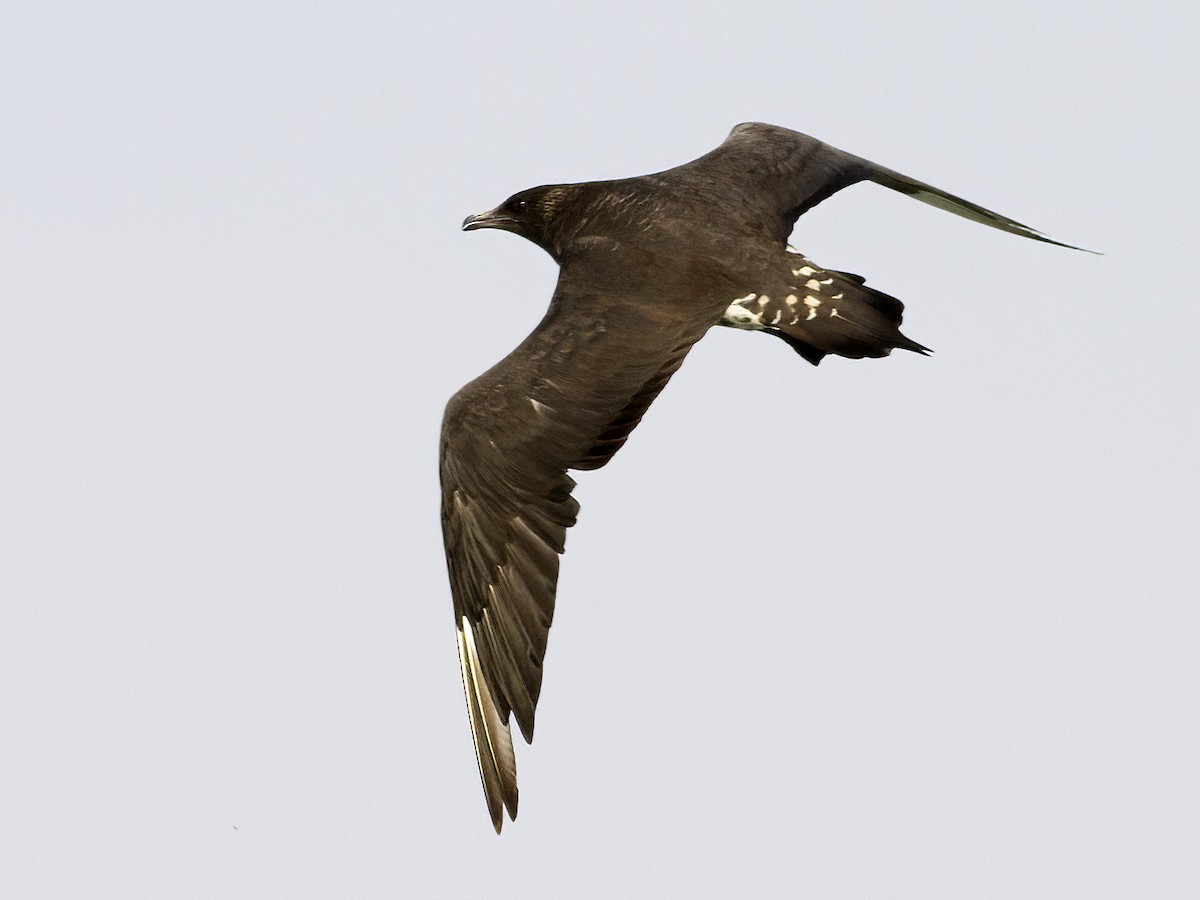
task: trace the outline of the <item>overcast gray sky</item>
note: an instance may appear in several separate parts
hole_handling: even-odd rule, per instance
[[[1200,708],[1195,267],[1196,4],[926,2],[458,4],[240,2],[8,4],[0,17],[0,896],[23,897],[847,897],[1193,898],[1200,895]],[[808,366],[779,340],[722,330],[700,344],[612,466],[579,476],[582,513],[565,556],[534,746],[518,745],[522,815],[497,839],[485,815],[463,704],[437,515],[436,439],[445,399],[518,343],[545,311],[556,273],[549,257],[511,234],[459,232],[461,219],[533,184],[639,175],[698,157],[745,119],[801,130],[1107,255],[1091,256],[1006,236],[869,185],[849,189],[801,220],[793,241],[820,264],[856,272],[908,304],[905,332],[938,354]]]

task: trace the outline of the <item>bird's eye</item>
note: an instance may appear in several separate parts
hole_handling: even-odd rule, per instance
[[[516,213],[523,213],[527,211],[529,204],[527,200],[523,199],[518,199],[510,202],[509,206],[510,210]]]

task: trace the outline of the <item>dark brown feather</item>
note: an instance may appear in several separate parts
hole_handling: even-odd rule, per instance
[[[903,304],[846,273],[827,271],[806,300],[784,246],[796,218],[840,189],[867,179],[999,230],[1057,244],[1022,224],[802,134],[773,126],[751,123],[737,126],[721,146],[691,163],[641,178],[535,188],[519,193],[494,210],[467,218],[463,228],[497,228],[518,233],[544,248],[562,266],[557,287],[543,321],[509,356],[457,392],[446,408],[441,441],[442,522],[458,637],[460,663],[479,768],[493,825],[500,831],[504,810],[516,817],[518,794],[509,720],[514,716],[527,742],[532,737],[565,537],[579,512],[568,470],[601,468],[619,451],[697,340],[732,309],[739,317],[724,323],[780,335],[813,364],[829,353],[852,357],[885,355],[894,347],[925,350],[899,333]]]

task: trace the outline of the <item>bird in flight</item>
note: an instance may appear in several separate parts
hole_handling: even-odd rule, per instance
[[[887,356],[895,347],[926,354],[927,349],[899,332],[904,304],[849,273],[822,268],[787,244],[797,217],[843,188],[867,180],[1008,233],[1069,248],[1012,219],[794,131],[765,124],[738,124],[719,147],[694,161],[653,175],[607,181],[536,187],[516,194],[494,209],[465,219],[463,230],[490,228],[514,232],[546,250],[561,268],[547,314],[516,350],[453,395],[446,408],[440,445],[441,517],[456,625],[459,659],[480,775],[492,823],[499,834],[505,809],[515,819],[518,797],[510,715],[530,743],[565,536],[579,511],[568,470],[600,469],[617,453],[694,344],[714,324],[775,334],[815,366],[828,353],[854,359]]]

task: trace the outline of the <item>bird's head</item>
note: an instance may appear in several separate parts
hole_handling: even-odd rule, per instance
[[[566,186],[543,186],[522,191],[513,195],[493,210],[469,216],[463,221],[463,230],[493,228],[512,232],[526,238],[554,255],[555,235],[554,225],[559,211],[567,197]]]

